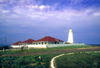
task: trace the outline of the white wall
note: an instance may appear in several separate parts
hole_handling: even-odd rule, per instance
[[[47,48],[58,47],[71,46],[81,46],[86,45],[81,43],[82,44],[77,43],[79,44],[51,44],[45,45],[47,44],[41,45],[42,44],[38,45],[40,44],[36,45],[32,44],[33,45],[27,45],[24,47],[35,48]],[[24,45],[16,45],[18,46],[14,45],[11,45],[11,47],[16,48],[20,48]]]
[[[59,44],[63,44],[65,42],[59,42]]]
[[[70,46],[84,46],[86,44],[50,44],[46,46],[48,47],[46,48],[58,47]]]
[[[15,48],[21,48],[23,46],[21,45],[10,45],[10,47]]]
[[[40,45],[42,44],[38,45],[40,44],[36,45],[25,45],[28,46],[30,48],[47,48],[47,46],[45,45]]]

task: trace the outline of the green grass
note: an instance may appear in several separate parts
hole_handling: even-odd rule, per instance
[[[65,55],[60,57],[56,59],[56,64],[57,68],[100,68],[100,52],[94,53],[92,50],[91,52],[93,53],[84,53],[86,52],[78,53],[80,52],[70,55]]]
[[[20,50],[11,50],[3,52],[4,51],[0,51],[0,54],[3,54],[1,55],[6,54],[13,54],[24,53],[28,53],[41,52],[53,51],[62,50],[70,49],[83,48],[90,48],[99,47],[97,46],[67,46],[65,47],[57,47],[53,48],[41,49],[36,49],[32,48],[28,50],[29,49],[24,49],[23,52],[20,48]]]
[[[50,62],[52,58],[56,56],[61,54],[62,53],[59,53],[55,54],[48,54],[36,55],[22,56],[7,57],[0,57],[0,68],[49,68],[50,66]],[[57,68],[100,68],[100,54],[99,50],[97,53],[94,53],[94,51],[88,51],[93,53],[89,53],[89,54],[84,52],[80,53],[74,52],[76,53],[72,55],[68,55],[62,56],[56,59],[56,62]],[[43,57],[42,58],[40,61],[39,56]],[[63,53],[66,54],[68,53]]]
[[[36,55],[24,56],[10,57],[0,57],[0,68],[49,68],[50,64],[49,66],[50,62],[50,60],[55,56],[60,54],[46,54],[44,55]],[[42,58],[40,61],[39,56],[43,57]]]

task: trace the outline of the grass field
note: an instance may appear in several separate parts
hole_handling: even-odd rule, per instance
[[[0,50],[0,54],[3,54],[1,55],[6,54],[13,54],[24,53],[28,53],[41,52],[53,51],[62,50],[70,49],[83,48],[89,48],[100,47],[98,46],[67,46],[65,47],[59,47],[53,48],[41,49],[32,49],[32,48],[28,50],[29,49],[20,50],[22,49],[18,50],[14,50],[4,51],[5,52],[1,51]]]
[[[23,56],[8,57],[0,57],[0,68],[49,68],[51,59],[56,56],[62,53],[58,53],[56,54],[47,54],[37,55]],[[73,52],[76,54],[71,55],[67,55],[57,58],[56,61],[57,68],[100,68],[100,53],[98,50],[97,53],[94,53],[94,51],[87,51],[89,52],[93,52],[91,53],[85,53],[86,51],[81,53],[80,52],[76,53],[78,52]],[[39,55],[40,57],[43,59],[39,59]],[[68,53],[63,53],[66,54]]]
[[[55,56],[60,54],[44,54],[46,55],[35,55],[25,56],[21,56],[17,57],[19,56],[15,57],[0,57],[0,68],[49,68],[50,60]],[[41,56],[42,59],[39,59],[39,56]]]
[[[56,59],[56,64],[57,68],[100,68],[100,52],[94,53],[93,51],[89,51],[92,53],[88,53],[82,52],[80,54],[80,52],[70,55],[65,55],[60,57]]]

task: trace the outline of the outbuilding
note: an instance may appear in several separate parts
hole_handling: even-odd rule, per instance
[[[12,48],[19,48],[23,45],[19,44],[22,42],[21,41],[17,41],[19,42],[16,42],[10,45]]]
[[[26,40],[22,42],[21,41],[21,46],[22,44],[25,48],[26,45],[31,45],[32,43],[32,42],[36,41],[32,39],[27,39],[29,40]]]

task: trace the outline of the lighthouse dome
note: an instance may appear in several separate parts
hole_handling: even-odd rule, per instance
[[[72,29],[70,27],[69,32],[72,32]]]

